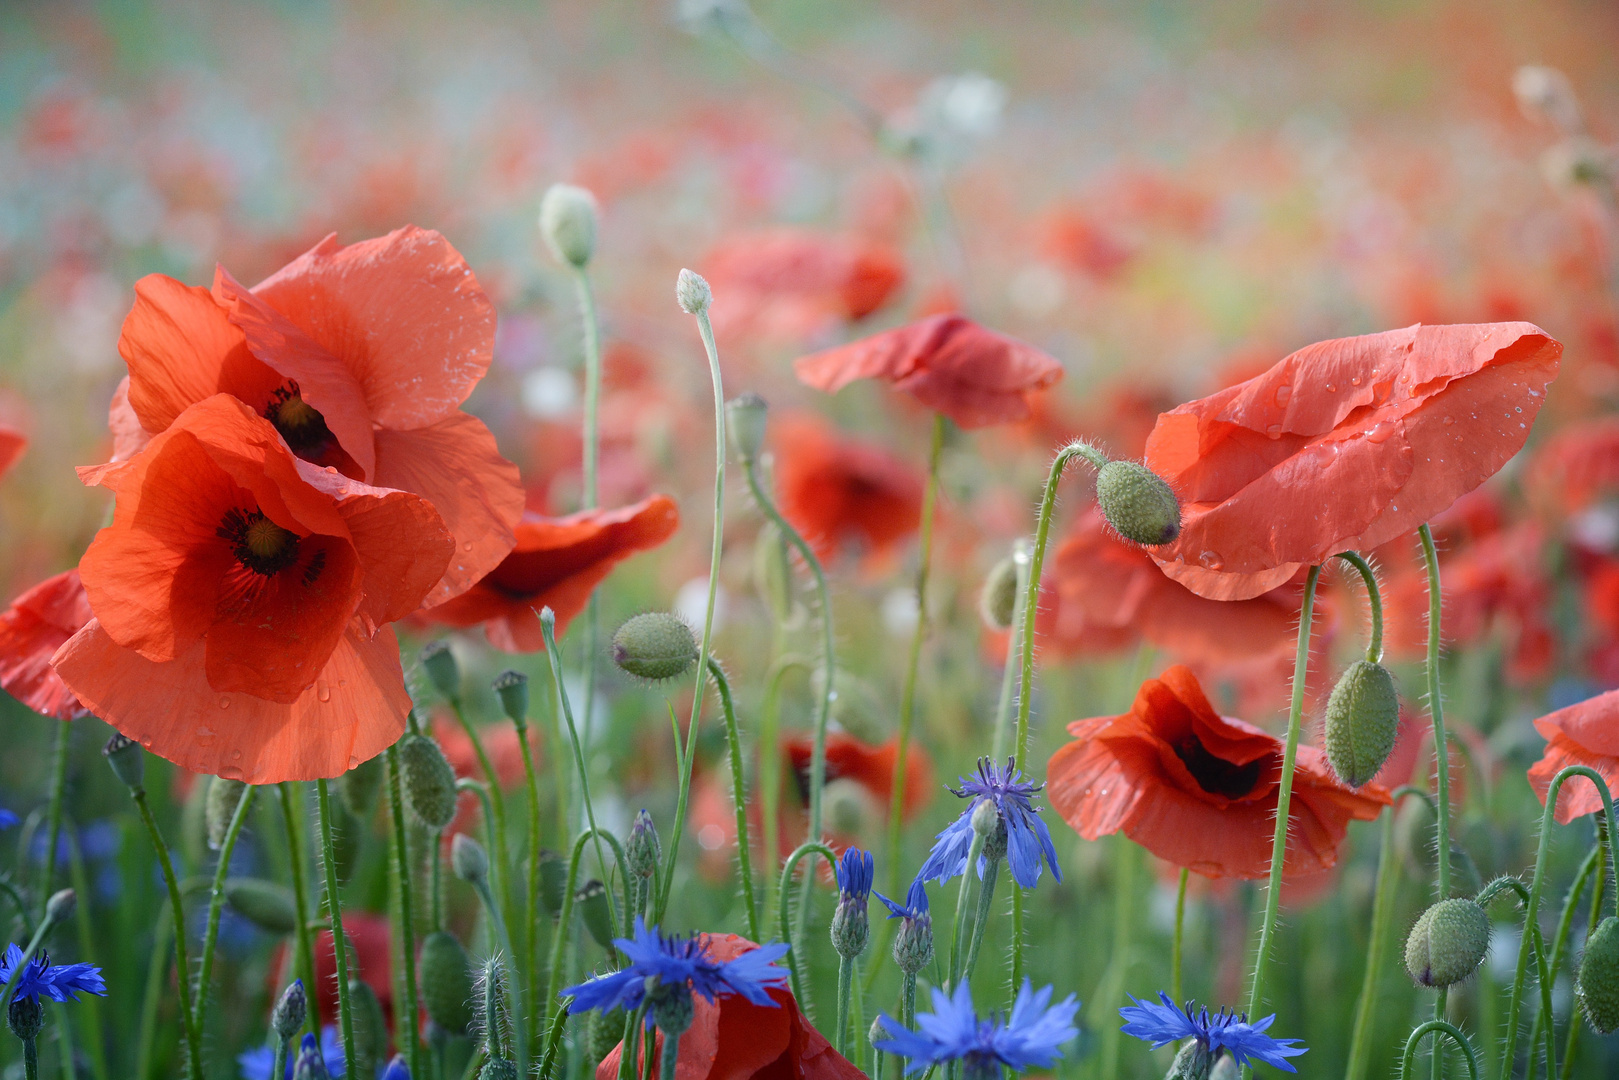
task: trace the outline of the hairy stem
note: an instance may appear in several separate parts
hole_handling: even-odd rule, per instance
[[[403,987],[405,992],[404,1008],[402,1018],[405,1051],[412,1076],[421,1075],[421,1059],[420,1048],[412,892],[413,884],[401,783],[401,769],[397,745],[388,747],[387,754],[390,815],[393,833],[392,856],[396,868],[399,892],[401,951],[404,967]]]
[[[346,1061],[356,1061],[356,1054],[348,976],[347,942],[343,928],[328,783],[325,779],[316,779],[318,814],[322,845],[322,860],[325,878],[326,903],[334,952],[340,1025]]]
[[[710,656],[708,663],[720,697],[726,724],[733,789],[733,800],[738,838],[738,860],[746,917],[750,940],[759,941],[759,920],[751,860],[751,848],[747,812],[747,799],[741,743],[730,686],[722,667],[714,658]]]
[[[193,1001],[193,1026],[200,1031],[203,1027],[203,1014],[209,991],[214,957],[225,897],[225,885],[234,848],[257,790],[251,785],[245,787],[228,826],[219,854],[211,889],[209,907],[196,989]]]
[[[191,1080],[200,1080],[204,1077],[199,1034],[192,1022],[193,1011],[190,988],[190,972],[187,947],[184,908],[178,881],[167,846],[163,839],[143,788],[131,788],[132,795],[157,856],[168,892],[173,924],[177,977],[180,999],[180,1023],[186,1042]],[[9,988],[6,996],[0,996],[0,1007],[9,1001]],[[18,964],[15,971],[20,973],[22,965]]]
[[[287,839],[289,868],[297,925],[295,929],[296,945],[296,971],[308,989],[315,987],[313,942],[309,924],[312,920],[305,880],[306,863],[300,836],[298,805],[301,790],[295,783],[283,781],[278,784],[279,801]],[[306,1026],[309,1031],[318,1035],[320,1024],[319,1011],[312,998],[307,1013]]]

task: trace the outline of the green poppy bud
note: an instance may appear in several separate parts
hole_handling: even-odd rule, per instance
[[[105,745],[102,752],[118,779],[131,789],[137,790],[142,788],[144,775],[144,751],[138,742],[121,734],[114,734]]]
[[[689,626],[675,615],[664,612],[650,612],[633,617],[620,626],[612,640],[613,659],[620,668],[632,675],[652,681],[663,681],[685,674],[698,660],[698,644]]]
[[[1332,691],[1327,705],[1324,729],[1326,753],[1331,766],[1339,778],[1350,787],[1359,788],[1371,780],[1383,766],[1393,749],[1398,728],[1399,702],[1392,674],[1379,664],[1361,660],[1350,665]]]
[[[458,665],[447,641],[439,639],[423,647],[419,655],[419,661],[434,686],[442,696],[451,701],[458,700],[461,680]]]
[[[750,391],[742,394],[726,403],[727,425],[727,434],[732,453],[744,464],[751,464],[757,460],[763,446],[767,426],[768,408],[766,401],[758,394]]]
[[[1014,617],[1018,588],[1018,566],[1013,557],[1009,556],[999,561],[990,571],[983,584],[979,597],[979,614],[985,626],[995,631],[1004,631],[1010,628]]]
[[[1587,941],[1576,978],[1575,991],[1581,1010],[1593,1029],[1600,1035],[1609,1035],[1619,1028],[1619,918],[1609,916],[1603,920]]]
[[[465,833],[457,833],[452,840],[451,849],[451,863],[453,871],[458,878],[472,884],[477,884],[487,879],[489,864],[487,853],[480,843]]]
[[[550,186],[542,198],[539,216],[540,229],[549,248],[558,260],[576,268],[584,268],[592,258],[596,244],[598,221],[598,206],[594,195],[586,189],[573,185],[557,183]]]
[[[614,937],[613,918],[610,901],[604,885],[598,880],[592,879],[579,888],[575,895],[575,903],[580,909],[583,922],[594,940],[604,948],[610,948]]]
[[[1178,536],[1181,528],[1180,502],[1167,482],[1143,465],[1134,462],[1114,460],[1108,462],[1098,471],[1096,483],[1097,502],[1110,525],[1124,538],[1146,546],[1168,544]]]
[[[585,1048],[587,1064],[592,1071],[606,1058],[622,1039],[626,1013],[621,1008],[603,1012],[594,1010],[590,1016],[587,1034],[588,1040]]]
[[[287,986],[278,999],[271,1015],[271,1028],[277,1038],[283,1041],[293,1038],[304,1025],[307,1015],[307,993],[301,979],[295,979]]]
[[[296,905],[290,889],[275,882],[251,877],[229,878],[225,884],[225,897],[231,908],[256,926],[272,934],[285,935],[293,933],[297,927]]]
[[[472,965],[466,950],[455,937],[443,930],[431,934],[423,941],[418,968],[422,1002],[430,1018],[449,1034],[459,1036],[467,1034],[474,1022]]]
[[[566,893],[568,869],[566,860],[556,851],[549,849],[542,849],[539,853],[540,867],[540,897],[542,905],[551,918],[556,919],[560,916]]]
[[[520,1080],[520,1074],[515,1063],[505,1059],[494,1058],[484,1064],[479,1073],[479,1080]]]
[[[374,1077],[386,1055],[388,1034],[382,1006],[374,990],[360,978],[350,978],[348,985],[351,1008],[351,1020],[354,1032],[356,1065],[351,1075],[358,1077]]]
[[[759,531],[755,540],[752,566],[754,587],[778,624],[788,624],[793,618],[796,607],[790,552],[786,538],[775,524],[767,522]]]
[[[423,825],[432,830],[441,830],[449,826],[455,817],[457,796],[455,773],[436,741],[426,735],[408,734],[399,742],[399,754],[405,801],[412,815]]]
[[[221,850],[226,839],[231,821],[245,793],[246,786],[245,782],[215,776],[210,780],[206,796],[204,815],[208,847],[215,852]]]
[[[527,676],[514,670],[507,670],[498,675],[492,685],[501,703],[505,715],[520,729],[526,726],[527,711],[529,702]]]
[[[1411,930],[1406,946],[1405,959],[1408,972],[1421,985],[1437,988],[1448,987],[1465,979],[1479,966],[1488,950],[1491,929],[1488,917],[1481,906],[1471,899],[1455,898],[1437,902],[1421,915]]]
[[[712,300],[712,290],[704,278],[690,270],[683,268],[678,274],[676,292],[678,304],[685,313],[695,316],[706,312]]]

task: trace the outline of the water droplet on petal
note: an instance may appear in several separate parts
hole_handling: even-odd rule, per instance
[[[329,702],[331,695],[330,687],[323,680],[317,681],[316,688],[316,693],[317,697],[322,703]]]
[[[1292,391],[1291,385],[1287,384],[1282,384],[1276,388],[1274,395],[1274,399],[1277,406],[1286,406],[1291,397]]]
[[[1213,570],[1219,570],[1223,565],[1223,560],[1218,553],[1211,550],[1204,550],[1199,557],[1199,561],[1203,566]]]
[[[462,550],[469,553],[473,551],[474,545],[472,541],[465,541],[462,546]]]
[[[222,694],[218,700],[218,705],[220,709],[228,709],[231,704],[231,700],[229,696]]]
[[[1335,384],[1331,383],[1326,383],[1324,387],[1328,393],[1336,393],[1336,388]]]
[[[1279,424],[1272,424],[1267,426],[1266,431],[1267,436],[1274,440],[1279,439],[1282,432],[1282,426]]]
[[[1442,423],[1447,426],[1454,424],[1454,419],[1450,416],[1444,416],[1442,419]]]
[[[1362,381],[1359,376],[1353,376],[1350,381],[1352,386],[1356,387],[1360,386]]]

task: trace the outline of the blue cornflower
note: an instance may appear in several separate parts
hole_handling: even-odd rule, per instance
[[[830,926],[830,932],[835,951],[846,961],[858,957],[867,947],[869,936],[868,901],[874,878],[874,860],[871,852],[849,847],[834,865],[839,889],[839,901]]]
[[[893,955],[896,962],[906,973],[913,976],[920,971],[931,961],[933,954],[932,921],[924,882],[919,878],[911,883],[904,905],[878,893],[873,894],[890,910],[889,919],[900,918],[901,923],[894,942]]]
[[[923,879],[918,878],[911,884],[904,904],[900,904],[878,892],[873,893],[890,911],[889,919],[898,918],[913,920],[929,916],[929,904]]]
[[[388,1064],[380,1076],[380,1080],[411,1080],[411,1076],[404,1057],[397,1054]]]
[[[241,1080],[272,1080],[271,1074],[274,1062],[274,1052],[271,1046],[262,1046],[242,1052],[237,1058]],[[319,1052],[324,1061],[327,1073],[331,1078],[340,1078],[347,1075],[342,1043],[336,1027],[332,1025],[325,1025],[321,1030]],[[288,1080],[292,1076],[298,1051],[289,1054],[284,1075],[280,1080]],[[313,1036],[306,1034],[304,1038],[309,1048],[313,1048]],[[384,1073],[385,1080],[395,1080],[391,1075]]]
[[[9,828],[18,824],[19,820],[18,816],[13,812],[4,808],[0,808],[0,829]]]
[[[767,944],[724,963],[713,959],[702,937],[663,936],[657,927],[648,928],[641,917],[637,915],[633,939],[617,938],[614,943],[630,962],[625,967],[563,990],[572,997],[569,1013],[593,1010],[609,1012],[616,1008],[637,1009],[648,993],[647,980],[656,980],[657,987],[686,988],[712,1003],[718,997],[738,995],[759,1006],[777,1006],[766,990],[786,986],[787,973],[773,963],[789,950],[788,944]],[[654,1020],[649,1010],[648,1025]]]
[[[841,897],[855,897],[863,901],[871,892],[874,879],[874,858],[871,853],[854,847],[846,849],[835,865],[835,871]]]
[[[1151,1043],[1154,1048],[1191,1037],[1209,1055],[1211,1064],[1224,1052],[1229,1053],[1240,1066],[1262,1061],[1288,1073],[1298,1071],[1284,1059],[1304,1054],[1308,1048],[1296,1045],[1297,1039],[1276,1039],[1263,1033],[1275,1022],[1274,1014],[1250,1025],[1245,1014],[1239,1015],[1223,1011],[1211,1016],[1205,1006],[1194,1017],[1191,1002],[1178,1008],[1166,993],[1159,993],[1160,1004],[1133,998],[1135,1006],[1120,1008],[1120,1015],[1127,1021],[1122,1032]]]
[[[12,1001],[45,999],[55,1002],[76,1001],[79,991],[105,997],[107,989],[99,967],[86,963],[52,965],[47,955],[43,953],[28,960],[16,982]],[[22,961],[23,950],[13,943],[8,945],[0,962],[0,986],[9,981],[18,964]]]
[[[1062,881],[1050,832],[1031,803],[1031,796],[1045,785],[1025,781],[1010,757],[1003,773],[992,759],[980,758],[976,776],[960,777],[961,789],[949,789],[959,797],[973,800],[957,820],[937,834],[935,845],[918,873],[918,880],[943,882],[964,872],[973,837],[972,814],[984,801],[992,804],[1005,831],[1005,851],[1014,878],[1022,888],[1033,888],[1039,880],[1043,861],[1049,864],[1056,881]],[[977,869],[982,878],[987,862],[981,855]]]
[[[981,1019],[974,1010],[969,983],[963,979],[952,996],[935,988],[932,992],[934,1011],[917,1016],[918,1031],[909,1031],[887,1014],[880,1015],[880,1022],[891,1038],[873,1043],[876,1049],[907,1057],[906,1074],[918,1072],[938,1063],[957,1060],[964,1062],[966,1080],[981,1080],[999,1076],[1002,1064],[1018,1072],[1033,1066],[1048,1068],[1062,1055],[1058,1047],[1078,1034],[1073,1022],[1080,1003],[1072,994],[1054,1006],[1049,1005],[1053,990],[1049,985],[1036,993],[1027,977],[1007,1017],[995,1012]]]

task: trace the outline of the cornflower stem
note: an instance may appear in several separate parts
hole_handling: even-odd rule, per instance
[[[541,810],[539,786],[526,720],[514,720],[514,727],[518,738],[525,771],[525,785],[528,819],[525,851],[527,863],[523,925],[526,948],[523,967],[533,994],[534,980],[539,969],[539,898],[540,888],[539,863]]]
[[[1012,619],[1008,632],[1007,649],[993,730],[992,755],[994,760],[1001,761],[1005,759],[1014,689],[1016,685],[1018,668],[1017,660],[1021,650],[1023,612],[1027,599],[1025,595],[1030,569],[1030,557],[1026,544],[1020,540],[1015,547],[1013,555],[1016,581]]]
[[[1437,1046],[1440,1034],[1447,1036],[1463,1050],[1472,1080],[1478,1080],[1479,1071],[1475,1052],[1465,1035],[1455,1026],[1441,1019],[1434,1019],[1425,1022],[1414,1029],[1408,1038],[1402,1057],[1400,1073],[1401,1080],[1409,1076],[1417,1050],[1423,1038],[1431,1033],[1435,1033],[1436,1045],[1434,1056],[1437,1060],[1443,1058]]]
[[[489,803],[492,811],[491,886],[496,895],[503,898],[507,896],[506,868],[511,865],[506,842],[506,811],[504,795],[498,776],[476,729],[467,716],[459,696],[447,699],[455,717],[469,738],[486,780],[490,796]]]
[[[1606,882],[1606,874],[1598,873],[1592,887],[1592,896],[1587,928],[1587,942],[1601,923],[1601,911]],[[1561,1080],[1570,1080],[1582,1026],[1576,1018],[1569,1026],[1563,1057]],[[1603,865],[1606,847],[1611,843],[1607,822],[1599,816],[1596,822],[1597,844],[1587,861],[1599,868]],[[1554,979],[1561,959],[1562,941],[1554,950],[1551,973]],[[1566,939],[1566,933],[1560,933],[1560,937]]]
[[[733,799],[738,837],[738,861],[749,936],[753,941],[759,941],[759,919],[751,860],[751,846],[747,816],[745,779],[741,743],[730,685],[722,667],[711,655],[708,659],[709,670],[715,682],[726,723],[733,788]]]
[[[661,1080],[674,1080],[678,1058],[678,1051],[681,1034],[664,1033],[660,1074]]]
[[[1133,942],[1136,874],[1140,860],[1137,846],[1122,835],[1115,835],[1115,870],[1118,882],[1115,903],[1112,955],[1107,972],[1108,1000],[1116,1000],[1122,996],[1127,981]],[[1108,1024],[1102,1034],[1101,1061],[1101,1076],[1106,1080],[1114,1080],[1118,1076],[1121,1035],[1118,1024]]]
[[[779,743],[780,698],[782,682],[787,674],[796,669],[811,671],[813,666],[803,657],[795,654],[783,654],[774,661],[767,676],[765,697],[761,706],[759,734],[760,755],[758,788],[761,808],[765,895],[764,910],[772,910],[776,902],[773,868],[780,865],[778,830],[780,794]]]
[[[837,1023],[835,1044],[839,1053],[846,1058],[850,1057],[851,1051],[849,1043],[850,1009],[854,976],[854,957],[840,954],[839,961],[837,995]]]
[[[1355,551],[1339,552],[1335,557],[1349,563],[1360,575],[1367,591],[1369,608],[1369,630],[1366,660],[1370,663],[1379,663],[1382,657],[1384,624],[1382,598],[1374,569],[1366,559]]]
[[[812,1007],[804,993],[796,956],[800,941],[794,937],[789,921],[790,891],[794,872],[802,859],[812,854],[822,856],[830,863],[835,863],[837,857],[827,845],[817,842],[806,842],[793,851],[784,862],[778,894],[778,931],[791,948],[786,956],[794,996],[813,1021]],[[814,867],[812,863],[806,875],[812,874]]]
[[[952,946],[948,985],[952,993],[959,984],[965,952],[963,947],[967,940],[966,936],[970,931],[967,921],[972,884],[978,880],[976,867],[985,845],[985,836],[975,829],[963,869],[953,921]]]
[[[274,1042],[272,1067],[269,1074],[270,1078],[284,1078],[287,1074],[288,1040],[277,1037]]]
[[[393,833],[392,860],[396,868],[400,917],[399,926],[404,973],[403,985],[405,1006],[403,1015],[405,1051],[412,1076],[422,1075],[421,1070],[412,891],[412,866],[409,856],[408,838],[403,801],[400,760],[396,743],[387,750],[389,805]]]
[[[605,830],[587,829],[575,839],[570,859],[562,907],[558,915],[558,931],[554,938],[549,974],[546,1004],[548,1010],[554,1002],[565,1013],[565,1007],[560,1004],[560,993],[564,976],[564,962],[571,929],[575,896],[578,884],[579,866],[586,842],[599,837],[605,840],[614,853],[625,893],[624,899],[626,912],[633,906],[632,880],[621,844],[611,832]]]
[[[552,1019],[546,1034],[543,1053],[537,1074],[538,1080],[549,1080],[556,1061],[569,1015],[568,1010],[565,1006],[558,1008]],[[620,1057],[628,1057],[629,1038],[626,1036],[622,1044],[627,1048]]]
[[[317,779],[316,784],[318,814],[322,845],[322,860],[325,879],[326,903],[334,949],[339,1017],[346,1061],[354,1061],[356,1050],[349,989],[347,943],[343,928],[328,785],[326,779]]]
[[[1174,920],[1171,965],[1171,996],[1177,1002],[1183,1002],[1183,982],[1182,978],[1185,910],[1189,875],[1189,869],[1182,867],[1179,873]]]
[[[644,1041],[646,1003],[644,998],[642,1004],[628,1014],[625,1021],[624,1032],[621,1041],[621,1051],[618,1074],[618,1080],[631,1080],[638,1059],[647,1056],[647,1048]],[[543,1075],[541,1080],[548,1080]]]
[[[39,917],[43,917],[52,889],[53,877],[60,840],[68,756],[71,743],[71,721],[59,722],[54,747],[50,794],[47,815],[47,844],[41,872],[39,899]]]
[[[888,820],[886,854],[890,892],[896,896],[902,895],[902,832],[907,758],[915,707],[916,688],[922,647],[927,634],[928,614],[926,595],[931,566],[935,512],[939,485],[939,467],[947,422],[945,415],[938,412],[934,417],[920,523],[920,556],[915,581],[917,619],[908,653],[899,711],[895,759]]]
[[[38,1080],[38,1063],[37,1042],[35,1037],[27,1037],[22,1040],[24,1056],[25,1080]]]
[[[961,978],[970,982],[984,937],[990,914],[991,905],[1002,859],[990,858],[987,862],[984,876],[979,887],[973,928]],[[1013,882],[1015,900],[1020,897],[1021,889]]]
[[[158,859],[168,893],[173,925],[174,941],[180,998],[180,1024],[186,1040],[191,1080],[201,1080],[204,1076],[198,1031],[192,1022],[193,1012],[190,985],[190,971],[185,932],[184,909],[178,881],[168,849],[148,802],[144,788],[134,787],[131,792]],[[0,998],[0,1009],[9,1005],[10,986]],[[46,925],[43,921],[35,936],[35,942],[41,940]],[[23,965],[18,964],[13,974],[20,973]]]
[[[306,867],[295,805],[299,800],[300,789],[293,782],[283,781],[277,785],[284,826],[287,836],[288,858],[296,921],[296,968],[306,987],[315,987],[313,942],[309,926],[311,920],[305,876]],[[313,1033],[319,1033],[320,1019],[313,998],[307,1012],[306,1027]]]
[[[1613,800],[1607,785],[1598,772],[1586,766],[1572,765],[1560,770],[1552,780],[1547,789],[1535,866],[1525,910],[1525,931],[1522,936],[1512,989],[1509,996],[1505,1040],[1501,1057],[1501,1080],[1508,1080],[1513,1067],[1520,1016],[1522,991],[1526,975],[1529,951],[1538,935],[1538,909],[1544,886],[1545,870],[1557,797],[1564,782],[1572,776],[1584,776],[1595,784],[1602,799],[1607,820],[1614,821]],[[1540,954],[1541,982],[1546,995],[1550,992],[1543,950]],[[1610,867],[1615,856],[1611,846],[1608,852]]]
[[[513,1053],[520,1075],[528,1075],[529,1047],[526,1031],[526,1014],[523,990],[516,977],[516,955],[512,949],[510,936],[499,904],[486,877],[471,882],[487,913],[491,925],[495,927],[507,974],[509,1002],[507,1010],[512,1026]],[[491,1030],[499,1026],[491,1020]]]
[[[220,850],[211,889],[209,906],[196,989],[193,999],[192,1024],[198,1031],[202,1030],[204,1009],[208,996],[220,922],[225,898],[225,886],[233,851],[256,793],[256,787],[249,785],[244,789],[230,821]]]
[[[715,486],[710,567],[695,689],[687,728],[685,760],[682,764],[675,817],[668,856],[654,909],[654,922],[660,922],[669,902],[679,849],[685,829],[696,735],[708,679],[707,662],[710,653],[723,538],[726,465],[726,417],[722,375],[710,319],[705,308],[694,314],[708,361],[714,397],[715,451]]]
[[[562,712],[568,728],[573,754],[580,779],[582,800],[598,862],[604,875],[609,868],[601,843],[601,833],[597,826],[590,791],[587,766],[568,695],[562,681],[562,662],[554,632],[554,614],[547,609],[541,616],[541,626],[553,677],[557,685]]]

